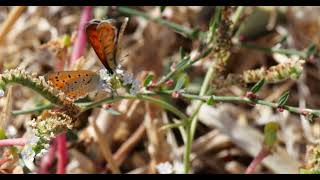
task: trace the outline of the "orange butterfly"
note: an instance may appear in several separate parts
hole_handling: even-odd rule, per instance
[[[106,20],[94,20],[90,21],[86,28],[86,33],[89,41],[94,50],[102,63],[111,74],[113,74],[116,68],[119,58],[121,51],[121,47],[120,43],[122,40],[123,34],[127,24],[129,18],[125,18],[123,23],[116,21],[112,19]],[[119,28],[121,30],[118,32]]]
[[[122,39],[124,31],[128,21],[128,18],[124,18],[126,19],[122,22],[111,19],[107,20],[92,20],[87,24],[86,28],[86,32],[89,42],[93,48],[102,63],[110,74],[114,74],[115,70],[117,67],[117,61],[119,57],[121,49],[120,43]],[[101,79],[98,73],[86,70],[79,70],[75,71],[68,71],[54,72],[48,73],[45,77],[49,84],[65,93],[69,97],[75,100],[84,97],[89,93],[97,89],[101,84]]]

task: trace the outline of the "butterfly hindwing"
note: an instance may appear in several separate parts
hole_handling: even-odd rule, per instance
[[[121,44],[123,35],[128,22],[129,18],[126,17],[121,25],[120,30],[120,32],[118,34],[117,42],[116,53],[116,57],[115,55],[116,60],[119,60],[120,58],[122,48]]]
[[[105,20],[106,21],[102,21],[97,27],[97,31],[99,35],[100,42],[103,48],[104,48],[104,52],[106,57],[105,62],[107,64],[106,68],[110,71],[113,71],[116,67],[116,56],[115,58],[116,53],[117,35],[118,31],[116,27],[112,24],[115,24],[111,21]]]
[[[63,92],[69,97],[75,100],[85,96],[89,93],[97,89],[99,84],[99,75],[94,72],[85,70],[80,70],[78,71],[65,71],[48,73],[45,77],[45,78],[49,83],[50,84],[57,89],[62,91]]]

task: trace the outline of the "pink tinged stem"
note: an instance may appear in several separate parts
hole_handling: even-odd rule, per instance
[[[66,172],[66,168],[68,161],[68,154],[67,149],[66,134],[64,133],[59,135],[58,135],[56,139],[57,139],[57,160],[58,158],[57,167],[57,174],[65,174]]]
[[[85,27],[87,22],[92,18],[92,14],[93,8],[92,6],[85,6],[83,9],[80,19],[79,27],[78,28],[77,37],[74,44],[71,57],[71,61],[70,65],[74,64],[77,60],[77,59],[83,55],[86,47],[86,40]]]
[[[13,139],[6,139],[0,140],[0,147],[3,146],[12,146],[16,145],[17,146],[24,146],[26,143],[26,139],[24,138],[17,138]]]
[[[57,60],[56,61],[55,67],[57,71],[58,69],[60,71],[64,69],[65,63],[67,60],[65,59],[59,59]]]
[[[54,139],[48,151],[48,152],[41,160],[39,172],[41,174],[49,174],[49,169],[52,165],[54,160],[57,147],[57,144],[56,139]]]
[[[265,148],[262,148],[258,154],[253,160],[248,167],[245,172],[245,174],[252,174],[255,170],[256,168],[264,159],[265,158],[270,154],[270,150]]]
[[[0,159],[0,166],[1,166],[8,161],[9,161],[9,158],[7,157],[2,157],[4,158]]]

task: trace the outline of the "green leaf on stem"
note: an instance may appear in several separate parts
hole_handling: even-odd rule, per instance
[[[5,132],[5,130],[1,128],[0,129],[0,141],[2,139],[6,139],[7,138]]]
[[[309,122],[313,122],[314,118],[318,115],[316,115],[313,113],[309,113],[306,118],[307,118],[307,119]]]
[[[184,85],[186,81],[186,75],[181,75],[178,80],[175,86],[174,91],[177,91],[181,89]]]
[[[191,33],[191,38],[194,39],[198,38],[200,33],[200,29],[198,27],[194,29]]]
[[[148,74],[146,78],[145,79],[143,85],[144,83],[144,87],[148,86],[150,84],[154,77],[152,74]]]
[[[184,59],[185,55],[185,51],[182,46],[181,48],[180,46],[179,50],[180,58],[183,59]]]
[[[264,144],[269,148],[270,148],[276,143],[277,137],[277,132],[279,128],[279,125],[275,122],[269,122],[269,123],[265,125],[264,130]]]
[[[261,88],[264,84],[265,83],[265,79],[263,79],[259,81],[251,88],[250,92],[251,91],[253,93],[257,93]]]
[[[213,105],[214,103],[213,95],[212,97],[211,95],[207,102],[207,105]]]
[[[307,57],[309,57],[311,55],[316,53],[317,52],[317,48],[316,44],[312,43],[314,44],[312,44],[308,47],[306,51]]]
[[[181,58],[181,62],[180,60],[176,66],[176,70],[178,71],[184,68],[187,63],[188,63],[188,59],[183,58],[182,60]]]
[[[215,12],[214,16],[211,21],[209,27],[209,42],[213,42],[216,32],[216,30],[220,22],[221,18],[221,8],[222,7],[218,6],[215,8]]]
[[[277,106],[284,106],[286,103],[289,97],[289,93],[291,92],[287,91],[284,93],[283,93],[279,99],[277,104],[279,105]]]
[[[122,113],[116,110],[112,109],[104,109],[104,110],[113,115],[117,116],[122,114]]]

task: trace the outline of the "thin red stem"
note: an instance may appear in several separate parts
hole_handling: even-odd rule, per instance
[[[246,170],[245,174],[252,174],[255,170],[256,168],[264,159],[265,158],[270,154],[270,150],[265,148],[262,148],[261,150],[256,157],[255,157]]]
[[[61,134],[56,137],[57,141],[57,160],[58,158],[57,167],[57,174],[65,174],[66,172],[66,168],[68,161],[68,154],[67,149],[66,134],[64,133],[62,134]]]
[[[86,46],[86,40],[85,28],[86,24],[92,17],[93,12],[92,14],[93,7],[91,6],[85,6],[83,9],[81,16],[80,21],[78,28],[77,37],[74,44],[71,57],[71,61],[70,65],[74,64],[78,58],[82,56],[84,53]]]
[[[0,159],[0,166],[10,160],[9,159],[8,157],[2,157],[4,158]]]
[[[48,152],[41,160],[39,172],[41,174],[47,174],[49,173],[49,169],[52,165],[54,160],[57,147],[57,144],[56,139],[54,139],[48,151]]]
[[[89,6],[85,6],[83,9],[80,19],[79,27],[78,28],[77,37],[74,44],[72,52],[70,61],[70,65],[73,65],[77,60],[77,59],[83,55],[86,47],[86,41],[85,26],[88,21],[92,18],[92,13],[93,7]],[[57,143],[57,156],[58,160],[57,167],[57,174],[64,174],[66,173],[66,169],[68,158],[68,153],[66,145],[66,137],[65,133],[58,135],[56,139]]]
[[[24,146],[26,143],[26,139],[24,138],[17,138],[13,139],[6,139],[0,140],[0,147],[3,146],[12,146],[16,145],[17,146]]]

